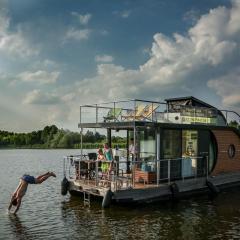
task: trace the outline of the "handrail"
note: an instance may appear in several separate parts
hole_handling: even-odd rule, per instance
[[[75,171],[74,175],[77,180],[81,180],[86,173],[87,178],[82,179],[88,180],[87,184],[93,184],[93,182],[88,181],[92,171],[94,172],[92,181],[93,179],[96,184],[93,186],[99,187],[100,182],[102,181],[100,175],[104,173],[99,170],[99,162],[108,162],[112,167],[115,166],[115,170],[108,171],[107,176],[109,177],[104,181],[111,185],[109,186],[114,186],[115,190],[117,190],[118,182],[124,179],[128,182],[127,185],[135,186],[135,174],[136,168],[139,163],[143,164],[147,164],[153,170],[149,172],[156,172],[156,181],[157,185],[162,181],[167,181],[169,185],[172,180],[172,175],[179,173],[171,169],[172,164],[174,164],[182,160],[180,174],[180,178],[183,182],[186,177],[190,177],[195,178],[198,176],[197,162],[204,159],[206,160],[206,165],[201,171],[201,176],[208,178],[209,172],[209,159],[208,155],[204,156],[190,156],[175,158],[161,159],[157,160],[157,159],[145,161],[141,160],[137,160],[131,161],[133,171],[125,177],[123,172],[127,169],[124,168],[122,169],[118,167],[123,164],[128,163],[127,159],[123,161],[122,160],[118,161],[115,160],[111,161],[106,160],[106,161],[86,159],[89,156],[84,154],[84,159],[79,155],[75,155],[65,156],[63,160],[71,160],[69,166],[69,177],[70,175],[70,168],[74,167]],[[160,172],[161,167],[164,162],[167,163],[167,178],[160,178],[158,172]],[[85,162],[86,164],[85,168],[82,169],[80,162]],[[184,165],[184,161],[186,161],[187,165]],[[119,174],[122,170],[122,175],[120,176]],[[193,171],[193,162],[195,166]],[[191,161],[189,166],[189,160]],[[188,170],[184,169],[187,167]],[[161,164],[156,164],[159,162]],[[188,172],[190,168],[190,173]],[[90,165],[95,164],[96,165]]]
[[[169,104],[164,102],[153,101],[138,99],[134,99],[130,100],[126,100],[116,101],[105,103],[100,103],[92,105],[82,105],[80,109],[81,113],[80,114],[80,123],[105,123],[103,116],[107,114],[106,110],[121,108],[122,112],[113,122],[123,122],[127,119],[127,120],[131,119],[131,121],[137,121],[160,122],[182,123],[193,124],[197,123],[201,124],[205,124],[218,125],[216,116],[218,111],[221,112],[217,108],[213,108],[192,106],[184,106],[180,104],[174,104],[174,109],[169,110]],[[149,104],[149,107],[151,102],[152,106],[158,104],[150,114],[149,117],[144,118],[144,114],[141,119],[134,116],[127,118],[121,116],[128,116],[128,111],[134,111],[138,105],[140,106],[146,103],[146,108]],[[181,114],[181,118],[177,117],[174,119],[173,113]],[[85,109],[89,108],[88,113],[92,113],[92,115],[86,114]],[[208,110],[215,110],[212,112],[213,116],[210,116]],[[113,105],[103,106],[103,104],[111,104]],[[227,112],[233,112],[239,116],[236,112],[232,111]],[[206,118],[206,120],[202,119],[199,118]],[[202,111],[200,113],[198,109]],[[189,112],[193,110],[195,112]],[[84,121],[85,117],[87,121]],[[95,115],[93,114],[96,110]],[[225,109],[221,111],[226,111]],[[161,116],[158,114],[163,114]],[[190,117],[193,119],[188,119]],[[186,109],[186,111],[183,110]],[[111,120],[108,121],[111,122]]]
[[[240,114],[235,111],[231,110],[218,110],[222,112],[223,112],[223,111],[227,113],[232,113],[236,114],[239,118],[240,120]]]

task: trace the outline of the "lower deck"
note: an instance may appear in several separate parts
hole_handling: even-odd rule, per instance
[[[123,189],[116,189],[111,181],[106,185],[101,185],[96,186],[95,181],[91,180],[69,180],[70,183],[69,188],[69,192],[73,194],[76,193],[86,193],[103,198],[103,200],[109,190],[113,193],[111,198],[112,202],[121,203],[125,203],[138,202],[138,203],[159,201],[162,200],[168,200],[188,195],[192,196],[192,195],[201,193],[205,192],[210,192],[215,194],[223,188],[227,188],[233,186],[240,185],[240,173],[230,173],[228,174],[223,174],[215,177],[211,177],[207,178],[206,177],[187,179],[183,180],[179,180],[169,183],[155,184],[151,184],[137,183],[133,186],[130,186]]]

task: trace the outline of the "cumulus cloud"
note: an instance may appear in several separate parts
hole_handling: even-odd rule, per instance
[[[88,23],[92,17],[92,15],[88,13],[84,15],[80,14],[76,12],[72,12],[72,15],[76,17],[77,17],[78,21],[79,19],[80,24],[84,25],[88,24]]]
[[[21,26],[18,26],[16,31],[15,32],[11,32],[9,28],[10,24],[10,18],[8,17],[7,16],[3,10],[1,11],[0,9],[0,52],[15,56],[16,55],[22,57],[27,57],[36,55],[40,52],[37,48],[33,48],[29,42],[24,35],[24,33],[21,28]]]
[[[216,79],[212,79],[208,81],[208,86],[216,91],[217,94],[222,97],[222,101],[224,106],[227,107],[231,106],[240,108],[240,76],[240,67],[233,71]]]
[[[61,100],[58,95],[53,93],[49,93],[42,91],[38,89],[36,89],[28,93],[27,94],[23,102],[25,104],[29,104],[44,105],[48,105],[57,104],[61,102]]]
[[[113,62],[114,58],[112,56],[108,55],[99,55],[95,56],[95,61],[97,62],[101,62],[106,63]]]
[[[42,84],[51,84],[56,83],[60,75],[60,72],[55,71],[51,72],[47,72],[42,70],[37,70],[39,71],[33,72],[27,71],[23,72],[18,75],[18,79],[19,79],[24,82],[32,82]]]
[[[87,40],[89,38],[91,31],[90,29],[79,29],[81,30],[73,28],[72,28],[67,31],[65,39],[68,39],[79,40],[77,41],[82,40]]]
[[[206,14],[200,17],[194,26],[191,27],[185,35],[175,33],[171,38],[161,33],[156,33],[153,38],[154,39],[150,53],[150,59],[136,69],[126,69],[121,66],[117,66],[113,64],[99,64],[96,77],[91,78],[87,78],[78,83],[78,89],[83,100],[90,95],[96,100],[112,100],[118,98],[132,98],[136,97],[147,98],[161,98],[178,95],[180,91],[182,95],[191,93],[196,96],[204,96],[207,91],[211,92],[213,89],[222,99],[224,104],[238,104],[238,93],[240,90],[239,77],[239,73],[236,69],[240,61],[240,1],[234,0],[229,8],[221,6],[211,10]],[[97,94],[104,91],[104,94]]]

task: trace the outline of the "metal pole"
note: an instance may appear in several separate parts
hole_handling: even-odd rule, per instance
[[[153,102],[152,104],[152,123],[153,121]]]
[[[95,161],[96,165],[95,164],[96,168],[95,170],[96,172],[96,180],[95,185],[98,186],[98,160]]]
[[[208,178],[208,168],[209,168],[208,164],[209,160],[208,162],[208,156],[206,156],[206,162],[207,164],[206,169],[207,169],[206,176],[207,180]]]
[[[81,158],[79,159],[78,166],[78,176],[77,176],[80,181],[80,174],[81,176],[80,172],[81,168],[80,170],[80,163],[82,159],[82,140],[83,128],[81,127],[82,119],[82,108],[80,105],[80,128],[81,126],[80,135],[80,142],[81,154]]]
[[[115,105],[116,103],[114,101],[113,105],[114,103],[114,122],[116,122],[116,120],[115,115],[116,117],[115,109]]]
[[[168,182],[170,185],[170,160],[168,160]]]
[[[96,123],[98,123],[98,105],[96,103]]]
[[[134,152],[132,162],[132,175],[133,187],[135,187],[135,166],[136,152],[136,130],[135,121],[134,123]]]
[[[160,133],[157,133],[157,142],[156,140],[157,144],[157,165],[156,163],[157,167],[156,169],[157,173],[157,185],[159,185],[160,173]]]
[[[80,164],[83,159],[83,128],[81,127],[80,135],[81,137],[81,156],[79,162],[79,180],[80,178],[80,173],[81,169],[80,166],[81,168]]]

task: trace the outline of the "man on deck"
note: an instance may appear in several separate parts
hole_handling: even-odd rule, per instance
[[[21,177],[20,180],[19,184],[17,188],[13,194],[8,208],[9,212],[11,209],[12,205],[16,206],[16,208],[14,212],[14,214],[19,210],[21,203],[21,201],[27,190],[28,184],[40,184],[49,178],[50,176],[55,177],[56,177],[55,173],[51,172],[48,172],[35,178],[34,176],[26,175],[26,174]]]

